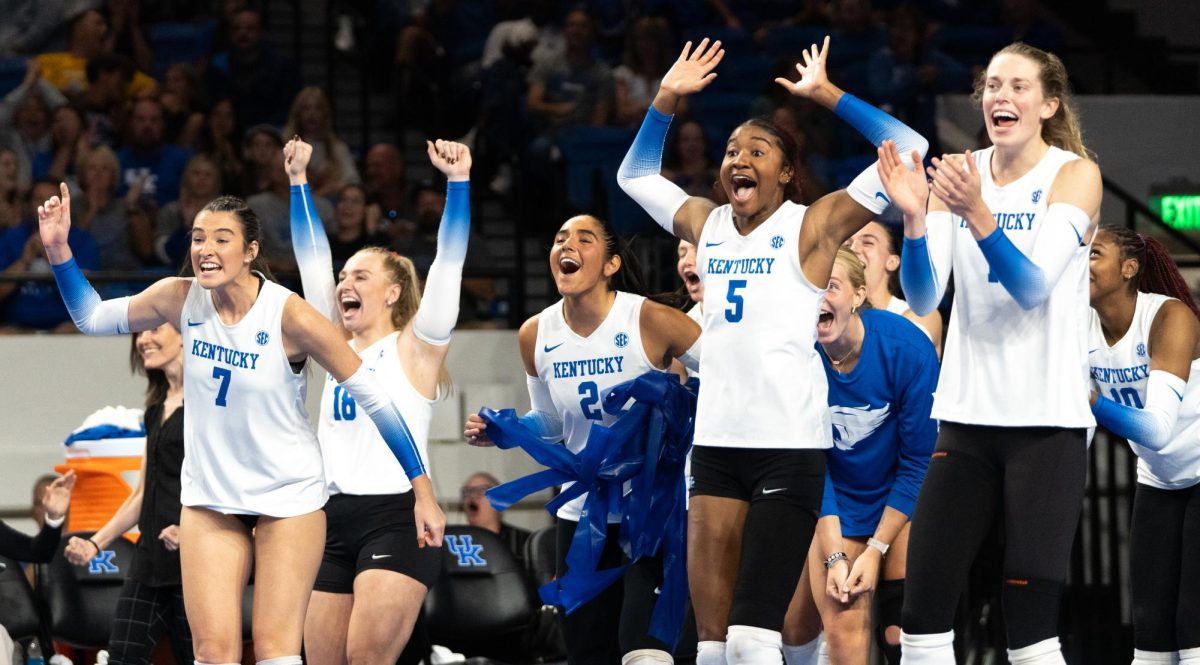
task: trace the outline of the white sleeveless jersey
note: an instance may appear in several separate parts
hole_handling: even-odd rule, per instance
[[[379,495],[404,493],[411,490],[411,485],[402,467],[384,441],[370,417],[332,377],[328,376],[325,382],[318,421],[318,434],[324,461],[325,476],[332,494]],[[380,383],[403,417],[416,444],[425,468],[429,468],[427,443],[434,402],[422,396],[411,384],[400,361],[397,345],[398,330],[357,352],[364,364]]]
[[[1098,315],[1092,310],[1089,361],[1092,377],[1101,395],[1125,406],[1140,408],[1146,403],[1146,388],[1150,371],[1149,340],[1153,321],[1163,303],[1173,299],[1160,294],[1138,293],[1134,316],[1129,329],[1123,337],[1111,347],[1107,344]],[[1170,490],[1187,488],[1200,482],[1200,358],[1192,362],[1181,406],[1169,443],[1160,451],[1152,451],[1136,446],[1131,447],[1138,456],[1138,482],[1157,488]]]
[[[179,324],[184,345],[185,455],[181,472],[181,504],[233,514],[250,514],[289,517],[321,509],[327,498],[320,451],[305,405],[306,372],[294,373],[284,350],[281,325],[284,304],[293,292],[266,279],[253,305],[238,324],[226,325],[219,318],[209,291],[193,281],[186,298]]]
[[[825,289],[812,285],[802,271],[798,254],[798,238],[807,207],[785,201],[780,208],[746,237],[737,232],[729,204],[713,209],[697,242],[697,270],[705,284],[703,323],[704,348],[700,368],[704,383],[698,399],[694,444],[700,446],[770,449],[831,448],[832,428],[827,405],[827,384],[822,364],[815,348],[817,320]]]
[[[539,318],[534,359],[539,378],[548,386],[552,400],[563,422],[564,439],[568,450],[577,454],[585,448],[592,423],[607,425],[615,422],[618,416],[604,412],[602,401],[609,389],[618,384],[657,369],[646,355],[640,332],[640,315],[644,297],[617,291],[615,300],[605,320],[587,337],[582,337],[573,332],[564,319],[562,300],[541,311]],[[578,522],[586,495],[566,503],[557,513],[558,517]],[[609,522],[619,522],[619,517],[609,515]]]
[[[1087,401],[1087,329],[1089,318],[1089,246],[1079,245],[1045,303],[1024,311],[993,275],[967,224],[959,216],[951,216],[954,234],[952,271],[957,285],[931,417],[944,421],[989,426],[1041,426],[1084,428],[1096,425]],[[992,181],[990,166],[992,147],[973,154],[981,179],[982,196],[998,224],[1016,248],[1028,257],[1042,228],[1050,187],[1063,164],[1080,158],[1074,154],[1051,146],[1040,162],[1017,180],[1002,187]]]
[[[695,303],[687,312],[688,317],[695,321],[699,326],[703,326],[703,303]],[[699,378],[699,371],[686,368],[685,369],[689,378],[694,377]],[[690,463],[690,451],[689,453],[688,459]]]

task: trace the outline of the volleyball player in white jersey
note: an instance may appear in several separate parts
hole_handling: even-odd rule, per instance
[[[956,291],[932,416],[941,422],[938,443],[913,517],[902,623],[905,664],[953,663],[953,614],[972,561],[994,519],[1003,519],[1005,530],[1003,602],[1011,663],[1063,663],[1057,632],[1059,601],[1080,511],[1086,471],[1086,429],[1096,423],[1087,404],[1088,249],[1101,201],[1101,176],[1096,164],[1087,159],[1070,101],[1065,68],[1057,57],[1018,42],[997,52],[976,86],[992,147],[961,158],[933,159],[931,186],[923,173],[909,170],[891,145],[881,149],[881,173],[889,195],[904,214],[905,236],[900,278],[910,305],[919,315],[935,309],[953,269]]]
[[[1093,309],[1088,358],[1096,388],[1091,407],[1099,425],[1128,440],[1139,459],[1130,537],[1130,571],[1134,633],[1133,665],[1200,664],[1200,319],[1189,288],[1162,243],[1122,227],[1101,227],[1091,247],[1091,302]]]
[[[619,239],[596,217],[581,215],[568,219],[557,232],[550,253],[550,269],[562,299],[525,322],[519,330],[520,352],[525,365],[532,410],[521,421],[547,440],[564,440],[569,450],[576,453],[585,449],[592,424],[610,424],[620,417],[603,410],[602,399],[613,386],[651,371],[667,371],[675,358],[693,370],[697,365],[699,326],[683,313],[622,289],[641,290],[630,256],[620,248]],[[569,664],[608,665],[619,660],[626,665],[673,662],[670,647],[647,634],[656,596],[655,589],[662,581],[661,558],[641,559],[626,574],[622,584],[611,587],[563,619]],[[566,503],[557,513],[558,575],[565,573],[565,561],[587,494]],[[607,542],[599,568],[615,567],[622,562],[618,544],[619,516],[610,516]],[[471,445],[490,445],[482,419],[472,414],[466,425],[465,435]]]
[[[853,235],[847,244],[864,263],[868,300],[875,309],[882,309],[903,316],[911,321],[924,331],[940,355],[942,336],[942,317],[937,308],[923,316],[914,313],[906,301],[895,294],[899,289],[897,272],[900,266],[900,256],[896,245],[899,241],[888,227],[874,219]]]
[[[305,623],[305,653],[313,665],[353,663],[394,663],[408,640],[425,597],[440,571],[440,550],[417,547],[411,486],[399,465],[382,444],[378,431],[331,377],[325,381],[317,429],[331,498],[324,508],[326,516],[325,554],[316,580]],[[447,385],[444,362],[458,313],[460,284],[470,230],[469,190],[470,152],[463,144],[441,141],[427,145],[430,162],[447,177],[447,200],[439,234],[437,252],[426,279],[424,300],[412,261],[380,248],[366,248],[349,257],[335,288],[330,248],[305,175],[313,147],[295,138],[284,147],[285,166],[291,182],[292,241],[308,302],[319,312],[328,312],[402,413],[424,460],[428,460],[427,441],[433,403]]]
[[[888,204],[874,166],[862,173],[849,188],[824,196],[807,208],[799,204],[795,142],[785,132],[762,120],[750,120],[734,130],[727,143],[719,180],[731,204],[720,206],[706,199],[691,197],[660,175],[662,146],[670,119],[681,98],[707,87],[724,52],[706,39],[693,50],[690,42],[664,78],[651,108],[617,175],[620,185],[667,231],[697,245],[697,265],[705,286],[703,324],[705,345],[692,460],[692,487],[689,514],[689,580],[700,640],[697,663],[781,663],[781,630],[788,605],[799,579],[822,499],[825,451],[832,443],[824,371],[814,346],[818,311],[839,247]],[[828,41],[805,51],[799,82],[776,79],[790,91],[835,111],[878,145],[885,138],[895,138],[922,153],[928,142],[901,123],[830,84],[824,74]]]
[[[321,509],[327,498],[320,451],[305,408],[305,363],[310,356],[328,370],[376,422],[416,489],[417,539],[438,546],[445,523],[416,445],[401,416],[374,377],[325,316],[264,275],[257,216],[241,199],[220,196],[204,207],[193,222],[190,255],[195,278],[166,278],[134,296],[103,302],[75,264],[66,241],[70,226],[70,199],[65,183],[60,194],[39,207],[40,234],[66,304],[78,329],[93,336],[148,330],[169,322],[181,331],[184,345],[185,453],[181,474],[180,554],[185,603],[198,664],[235,663],[242,659],[242,596],[253,563],[256,580],[252,624],[256,660],[265,665],[299,665],[305,612],[323,547],[326,520]]]

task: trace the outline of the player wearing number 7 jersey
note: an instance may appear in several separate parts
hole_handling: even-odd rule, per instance
[[[333,325],[303,300],[269,280],[261,254],[261,230],[255,213],[240,199],[222,196],[208,203],[194,220],[189,251],[194,277],[166,278],[131,297],[103,302],[72,259],[67,240],[70,227],[70,200],[67,185],[38,209],[40,234],[68,310],[81,331],[96,336],[148,330],[168,323],[178,328],[184,337],[185,453],[181,476],[180,554],[183,587],[196,661],[202,665],[242,661],[242,598],[253,564],[256,584],[252,624],[256,660],[274,665],[299,665],[304,617],[324,543],[326,493],[320,452],[304,406],[305,368],[309,356],[326,368],[370,415],[417,491],[415,518],[421,544],[439,545],[445,523],[417,448],[401,414]]]
[[[621,416],[604,412],[602,401],[611,387],[650,371],[668,369],[674,359],[693,369],[697,367],[699,328],[686,314],[626,291],[641,291],[632,257],[602,221],[586,214],[568,219],[556,234],[550,253],[550,267],[562,299],[525,322],[519,332],[520,352],[525,365],[532,410],[521,421],[547,441],[562,441],[576,454],[586,447],[592,423],[609,425]],[[614,585],[563,619],[568,658],[570,664],[672,662],[671,648],[646,634],[656,599],[655,588],[662,580],[661,558],[639,559],[621,584]],[[586,494],[565,504],[557,513],[558,573],[563,575],[566,552],[581,516]],[[617,534],[621,518],[609,515],[609,535],[599,568],[609,568],[622,564]],[[490,445],[482,419],[474,415],[467,421],[465,434],[472,445]]]

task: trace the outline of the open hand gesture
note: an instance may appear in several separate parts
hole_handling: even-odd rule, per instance
[[[980,175],[969,149],[960,161],[943,155],[941,159],[934,157],[931,161],[933,165],[927,169],[932,179],[932,192],[942,200],[953,214],[968,220],[973,219],[976,213],[987,211],[987,206],[982,197]]]
[[[924,216],[929,194],[929,186],[924,172],[920,169],[921,159],[918,151],[914,149],[910,157],[913,165],[909,165],[904,162],[892,140],[885,140],[877,150],[878,157],[877,170],[889,198],[905,216],[912,218]]]
[[[704,38],[693,51],[692,42],[688,41],[676,61],[661,80],[660,89],[680,96],[685,96],[702,90],[710,84],[717,76],[714,70],[723,58],[724,51],[719,40],[710,43],[708,38]]]
[[[294,137],[286,143],[283,149],[284,167],[292,184],[302,184],[307,181],[306,172],[312,153],[312,146],[298,137]]]
[[[42,503],[45,508],[47,517],[51,519],[59,519],[65,515],[70,503],[71,492],[75,484],[76,478],[74,470],[70,470],[65,474],[58,477],[46,487],[41,498]]]
[[[815,43],[802,52],[803,64],[798,62],[795,66],[800,75],[800,79],[794,82],[782,77],[776,78],[775,81],[781,85],[793,95],[804,98],[812,98],[816,92],[828,83],[825,64],[829,49],[830,37],[826,36],[820,49]]]
[[[470,151],[468,147],[461,143],[439,139],[435,141],[427,141],[427,152],[431,163],[451,181],[468,179],[472,162]]]
[[[39,230],[43,245],[49,250],[66,247],[71,224],[70,211],[70,193],[65,183],[60,183],[60,196],[53,196],[38,207]]]

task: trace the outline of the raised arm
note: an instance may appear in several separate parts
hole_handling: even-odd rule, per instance
[[[444,350],[458,318],[463,266],[466,258],[470,233],[470,190],[469,175],[472,161],[469,149],[461,143],[439,140],[435,142],[427,142],[427,150],[432,164],[447,177],[447,189],[446,202],[438,232],[436,253],[428,273],[421,303],[413,320],[413,332],[421,342]]]
[[[1062,166],[1049,192],[1048,206],[1039,223],[1042,227],[1028,256],[1018,250],[997,223],[982,196],[980,175],[971,154],[968,150],[963,164],[935,159],[930,170],[933,193],[946,204],[950,212],[964,220],[984,255],[990,270],[1023,310],[1033,309],[1045,302],[1080,246],[1089,243],[1098,218],[1102,191],[1101,174],[1095,163],[1085,159],[1074,160]]]
[[[662,79],[659,90],[629,151],[626,155],[617,173],[618,184],[632,198],[667,232],[695,244],[705,221],[716,204],[704,198],[690,197],[679,187],[661,175],[662,152],[670,122],[681,99],[708,86],[717,75],[714,70],[724,56],[720,41],[710,43],[706,37],[693,51],[691,41],[686,43],[678,59]]]
[[[929,194],[929,186],[924,173],[917,165],[919,161],[917,153],[913,151],[908,162],[902,160],[894,142],[886,141],[877,151],[879,158],[877,165],[879,176],[887,195],[902,213],[904,222],[904,235],[901,253],[900,282],[906,299],[915,315],[925,316],[935,311],[945,292],[952,266],[953,228],[951,216],[943,203],[935,197],[931,200]]]
[[[52,197],[38,207],[39,233],[61,294],[73,321],[81,332],[88,335],[115,335],[152,329],[168,322],[178,328],[183,305],[191,280],[184,278],[167,278],[157,281],[138,295],[103,301],[75,262],[68,241],[70,226],[70,195],[66,183],[60,183],[60,196]]]
[[[301,279],[305,299],[319,312],[340,326],[339,311],[335,303],[335,289],[331,250],[324,226],[316,209],[306,172],[312,153],[312,146],[297,138],[293,138],[283,147],[284,167],[289,177],[291,194],[290,207],[291,241]]]

